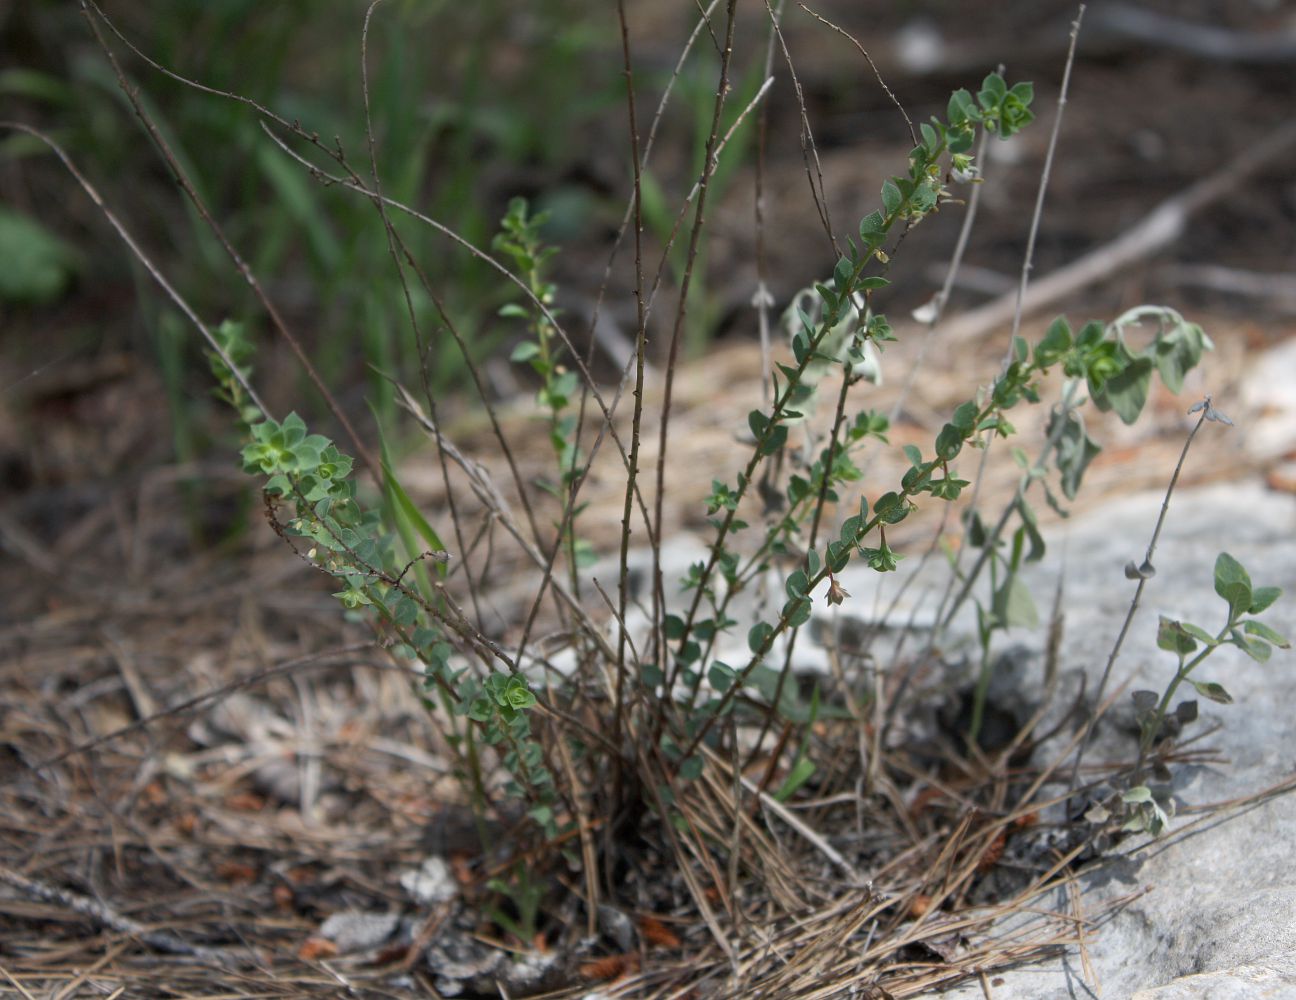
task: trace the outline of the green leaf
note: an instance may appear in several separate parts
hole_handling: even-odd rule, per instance
[[[1036,363],[1041,366],[1047,366],[1052,364],[1071,348],[1073,340],[1071,329],[1065,317],[1059,316],[1052,323],[1043,339],[1036,348],[1035,355]]]
[[[1208,647],[1213,647],[1219,645],[1219,641],[1203,629],[1189,622],[1178,622],[1179,626],[1189,635],[1201,642]]]
[[[808,598],[794,598],[788,600],[781,610],[781,616],[786,622],[787,627],[796,628],[808,621],[811,613],[811,604]]]
[[[841,301],[841,296],[837,291],[822,283],[817,283],[813,286],[824,303],[824,311],[825,323],[829,326],[835,326],[838,320],[837,315],[838,308]]]
[[[760,453],[767,456],[776,453],[784,447],[788,436],[788,426],[780,424],[776,426],[765,442],[760,446]]]
[[[1204,350],[1214,347],[1199,325],[1180,322],[1166,335],[1158,337],[1150,349],[1154,355],[1157,368],[1163,382],[1175,394],[1181,391],[1185,374],[1198,364]]]
[[[876,246],[880,241],[879,237],[885,235],[886,230],[885,219],[882,213],[878,211],[874,211],[861,219],[859,231],[862,240],[869,246]]]
[[[1214,682],[1201,682],[1188,678],[1189,682],[1201,696],[1220,704],[1232,704],[1234,699],[1223,686]]]
[[[1256,636],[1267,641],[1280,648],[1285,649],[1290,648],[1290,642],[1285,636],[1263,623],[1250,619],[1241,623],[1241,627],[1246,634]]]
[[[1090,321],[1083,326],[1080,332],[1076,337],[1076,346],[1081,349],[1087,351],[1097,346],[1103,339],[1105,332],[1104,325],[1096,321]]]
[[[874,505],[874,513],[879,519],[888,523],[899,523],[908,513],[908,505],[896,492],[889,492],[878,498]]]
[[[16,68],[10,68],[0,72],[0,93],[22,97],[56,106],[71,106],[79,99],[77,90],[68,83],[51,74],[35,70]]]
[[[981,116],[970,93],[965,89],[961,89],[952,93],[947,106],[947,116],[951,125],[958,126],[970,121],[979,121]]]
[[[532,341],[523,341],[516,345],[510,355],[510,360],[518,363],[528,361],[540,354],[540,348],[538,344]]]
[[[409,558],[414,559],[424,552],[442,553],[449,550],[404,489],[391,466],[386,443],[379,423],[380,461],[383,478],[383,494],[390,516]],[[420,593],[428,600],[436,599],[437,595],[427,574],[426,563],[420,559],[414,566],[415,579],[418,583]],[[436,574],[444,580],[448,571],[447,561],[441,561],[436,564]]]
[[[916,494],[929,490],[932,479],[932,473],[935,466],[935,462],[916,464],[906,471],[901,480],[902,487],[907,494]],[[899,520],[908,514],[909,509],[906,504],[901,510]],[[887,523],[896,523],[891,520]]]
[[[416,624],[418,617],[418,605],[408,597],[402,595],[396,603],[392,611],[392,619],[399,627],[409,628]]]
[[[1277,587],[1257,587],[1252,590],[1252,602],[1248,609],[1248,614],[1259,614],[1272,605],[1282,593],[1282,589]]]
[[[1023,81],[1016,84],[1010,89],[1009,94],[1024,105],[1028,105],[1032,103],[1034,95],[1033,87],[1033,83],[1027,81]]]
[[[534,707],[537,703],[536,697],[527,685],[526,681],[520,677],[512,677],[505,688],[504,693],[508,706],[516,710],[524,710]]]
[[[1241,649],[1251,658],[1257,662],[1265,663],[1271,658],[1272,648],[1268,643],[1261,639],[1249,637],[1237,629],[1232,629],[1230,635],[1230,641]]]
[[[0,206],[0,287],[0,301],[41,304],[52,302],[68,288],[76,270],[77,259],[72,248],[38,221],[4,206]]]
[[[810,337],[814,332],[813,327],[809,332],[802,330],[792,337],[792,348],[795,359],[798,365],[805,365],[811,353]],[[790,382],[800,377],[800,373],[793,369],[788,375]]]
[[[838,261],[834,269],[834,282],[837,292],[844,292],[849,286],[854,275],[854,265],[848,257],[843,256]]]
[[[327,440],[317,435],[310,435],[294,448],[294,456],[298,469],[304,473],[313,472],[320,464],[323,448],[327,446]],[[325,441],[324,446],[319,445],[319,441]]]
[[[804,334],[803,343],[803,350],[808,351],[808,341],[804,338],[809,338],[815,334],[817,327],[811,316],[800,305],[796,305],[796,313],[800,326],[799,334]],[[798,363],[802,358],[798,357]]]
[[[989,111],[997,107],[1007,91],[1004,81],[997,73],[992,73],[985,78],[977,97],[979,104],[983,110]]]
[[[1059,419],[1065,419],[1066,423],[1057,440],[1055,464],[1061,474],[1061,483],[1064,495],[1070,500],[1074,500],[1088,466],[1101,451],[1101,447],[1088,435],[1081,417],[1075,411],[1067,410],[1063,416],[1055,413],[1051,416],[1048,431],[1050,438],[1055,434],[1055,422]]]
[[[288,495],[292,489],[292,485],[288,477],[282,474],[276,474],[267,481],[263,489],[266,493]],[[248,471],[257,471],[255,470],[245,470]]]
[[[1216,561],[1214,571],[1214,588],[1217,594],[1229,604],[1230,612],[1230,621],[1234,621],[1242,614],[1248,612],[1253,602],[1252,585],[1249,575],[1239,562],[1227,553],[1220,553]]]
[[[1192,653],[1197,647],[1197,642],[1192,635],[1188,633],[1180,623],[1161,615],[1157,635],[1157,644],[1159,648],[1172,652],[1182,656]]]
[[[958,406],[951,417],[950,423],[964,433],[971,433],[974,429],[978,412],[978,408],[975,402],[967,401]]]
[[[1102,410],[1113,409],[1125,424],[1130,425],[1136,421],[1147,400],[1153,367],[1152,361],[1147,358],[1138,358],[1131,361],[1120,371],[1110,377],[1104,382],[1100,391],[1094,394],[1094,403]]]
[[[1024,498],[1019,500],[1017,505],[1022,524],[1030,543],[1030,548],[1025,558],[1026,562],[1031,563],[1041,561],[1046,552],[1046,545],[1038,528],[1038,522],[1036,512]]]
[[[929,153],[935,154],[940,147],[941,144],[939,136],[934,128],[929,124],[924,122],[920,124],[920,130],[923,140],[923,144]]]
[[[301,441],[306,437],[307,430],[306,425],[302,418],[295,412],[290,412],[279,427],[285,445],[291,447]]]
[[[749,649],[753,654],[758,654],[767,643],[774,630],[772,626],[764,621],[753,626],[749,631],[747,640]]]
[[[888,178],[884,183],[882,188],[881,195],[884,207],[888,215],[893,214],[899,209],[903,201],[903,198],[900,191],[892,179]]]
[[[722,694],[728,691],[733,685],[737,676],[736,671],[722,661],[716,660],[711,665],[708,671],[708,678],[713,688]]]
[[[1028,587],[1019,576],[1014,575],[1010,577],[994,596],[993,609],[996,616],[1008,628],[1021,627],[1034,628],[1039,626],[1039,614]]]
[[[1033,87],[1028,83],[1018,83],[1002,99],[999,104],[999,133],[1002,138],[1006,138],[1018,132],[1032,121],[1034,116],[1027,106],[1033,98]]]
[[[816,766],[810,759],[803,757],[796,761],[792,769],[774,794],[774,798],[781,802],[786,802],[815,772]]]
[[[1062,507],[1060,502],[1046,483],[1041,485],[1045,496],[1045,500],[1049,507],[1062,518],[1068,518],[1071,514],[1066,508]]]
[[[948,461],[956,457],[963,445],[965,432],[952,423],[947,423],[938,435],[935,444],[936,456],[943,460]]]

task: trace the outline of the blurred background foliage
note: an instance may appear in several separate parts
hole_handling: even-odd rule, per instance
[[[548,214],[544,240],[560,249],[550,273],[580,347],[630,187],[624,85],[615,5],[595,0],[386,1],[375,9],[369,40],[370,94],[383,188],[486,249],[513,196]],[[0,133],[0,386],[0,485],[67,479],[80,458],[61,458],[60,474],[27,440],[69,415],[80,428],[105,423],[102,468],[127,455],[137,466],[232,454],[234,432],[213,400],[199,341],[44,145],[13,131]],[[109,35],[130,81],[217,217],[363,432],[375,440],[365,401],[391,423],[391,387],[377,370],[418,386],[418,350],[379,215],[360,196],[320,184],[272,143],[252,108],[168,80]],[[1133,226],[1156,202],[1214,172],[1289,116],[1295,78],[1286,64],[1183,52],[1182,39],[1117,32],[1104,3],[1089,11],[1036,261],[1044,275]],[[74,0],[0,0],[0,117],[34,124],[59,141],[167,275],[208,321],[243,320],[257,342],[257,386],[276,411],[324,416],[304,376],[152,147]],[[195,81],[247,96],[343,147],[358,172],[368,175],[359,45],[367,1],[173,0],[147,5],[110,0],[104,10],[143,53]],[[812,6],[864,37],[915,121],[943,110],[951,89],[972,85],[1003,59],[1016,78],[1035,79],[1041,115],[1052,114],[1074,0],[1014,0],[978,9],[970,31],[965,4],[934,0],[869,4],[824,0]],[[783,25],[815,136],[826,201],[839,225],[872,209],[880,185],[911,145],[907,128],[853,46],[792,5]],[[1173,267],[1216,264],[1261,273],[1290,271],[1296,189],[1276,167],[1197,219],[1193,235],[1159,258],[1085,294],[1084,310],[1110,315],[1138,301],[1156,300],[1188,310],[1211,299]],[[694,357],[717,335],[753,339],[755,114],[734,130],[714,177],[687,309],[686,344]],[[649,331],[653,351],[669,341],[672,298],[688,252],[678,208],[700,168],[714,98],[718,41],[704,29],[680,73],[644,179],[645,263],[650,273],[674,233]],[[799,109],[779,52],[768,102],[765,244],[768,283],[780,309],[832,260],[806,180]],[[487,268],[423,225],[392,215],[499,398],[529,396],[530,373],[506,360],[521,331],[496,314],[515,294]],[[1020,265],[1047,128],[995,147],[957,308],[1004,292]],[[694,2],[629,4],[641,141],[699,11]],[[908,241],[884,308],[901,317],[933,295],[962,218],[950,210]],[[1274,37],[1288,16],[1267,2],[1143,0],[1138,7],[1249,39]],[[769,28],[766,8],[742,4],[724,130],[761,87]],[[464,365],[417,285],[413,304],[433,352],[427,366],[440,399],[466,387]],[[628,252],[623,251],[600,316],[622,337],[597,359],[596,375],[612,377],[635,321]],[[114,376],[153,434],[125,428],[126,403],[76,388]],[[1238,296],[1224,303],[1251,317],[1252,302]]]
[[[369,37],[370,102],[384,192],[438,219],[477,245],[487,248],[510,195],[530,195],[549,211],[555,240],[581,233],[601,211],[599,187],[586,178],[586,141],[611,104],[621,105],[619,63],[607,59],[614,23],[587,0],[538,0],[520,11],[504,0],[465,4],[436,0],[391,0],[376,9]],[[268,140],[253,109],[179,84],[149,67],[108,34],[133,85],[208,205],[353,413],[361,392],[390,414],[390,386],[373,369],[415,380],[418,352],[380,219],[368,201],[320,183]],[[193,406],[210,395],[197,341],[40,142],[9,132],[0,147],[0,252],[7,261],[0,296],[9,318],[57,331],[57,338],[8,338],[21,372],[82,352],[119,349],[155,358],[171,401],[177,458],[190,458],[201,449]],[[5,57],[0,86],[7,116],[41,127],[60,143],[202,316],[245,320],[269,349],[264,317],[216,241],[181,194],[138,122],[75,2],[34,0],[0,11]],[[108,4],[105,12],[142,53],[191,80],[251,98],[341,146],[361,174],[368,174],[360,68],[360,37],[366,4],[243,0],[170,0],[160,5]],[[493,314],[508,292],[482,265],[427,228],[393,216],[452,315],[484,356],[508,330]],[[437,391],[459,385],[463,369],[448,338],[432,338],[439,352],[428,364]],[[412,287],[421,327],[433,331],[438,321],[426,296]],[[295,373],[281,390],[294,406],[311,394]],[[135,321],[109,327],[104,322],[115,309]]]

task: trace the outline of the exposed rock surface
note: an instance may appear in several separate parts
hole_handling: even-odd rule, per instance
[[[1082,879],[1084,911],[1093,917],[1123,897],[1137,897],[1088,932],[1087,957],[1095,979],[1087,982],[1081,957],[1073,952],[1053,963],[1008,971],[992,989],[995,1000],[1102,997],[1153,1000],[1296,996],[1296,871],[1296,795],[1282,795],[1234,814],[1206,818],[1186,810],[1252,795],[1296,774],[1296,654],[1280,649],[1263,665],[1230,646],[1216,651],[1193,676],[1225,685],[1236,703],[1222,706],[1199,698],[1200,717],[1185,734],[1186,738],[1219,727],[1196,746],[1213,751],[1218,763],[1177,766],[1173,780],[1178,814],[1160,841],[1134,837],[1121,845],[1124,856]],[[1153,560],[1155,569],[1112,676],[1109,694],[1120,684],[1161,692],[1174,672],[1174,658],[1156,647],[1158,616],[1191,622],[1213,633],[1224,622],[1228,609],[1213,588],[1213,563],[1223,550],[1247,568],[1256,586],[1281,586],[1285,594],[1259,618],[1289,638],[1296,636],[1296,498],[1253,481],[1176,491]],[[1047,619],[1059,577],[1064,579],[1065,636],[1060,658],[1060,706],[1078,691],[1082,675],[1092,697],[1136,587],[1122,572],[1126,562],[1141,563],[1163,501],[1163,491],[1122,498],[1046,532],[1047,555],[1024,572],[1042,619]],[[869,627],[887,609],[918,558],[910,555],[895,574],[879,575],[854,563],[839,578],[851,597],[841,608],[828,608],[819,589],[807,640],[798,645],[792,661],[797,672],[824,672],[824,652],[814,638]],[[878,664],[890,662],[890,649],[909,631],[908,650],[920,648],[945,581],[948,567],[938,555],[900,595],[872,651]],[[1027,694],[1043,690],[1043,628],[1000,636],[1003,687]],[[1086,761],[1130,759],[1135,743],[1129,698],[1123,695],[1099,729]],[[743,634],[763,597],[745,592],[730,612],[745,625],[719,649],[722,660],[740,665],[748,659]],[[667,579],[678,579],[702,550],[691,540],[671,549],[665,561]],[[970,601],[957,618],[946,652],[957,656],[959,638],[973,633],[974,611]],[[761,617],[772,618],[783,596],[775,579]],[[979,984],[947,994],[968,1000],[985,996]],[[1185,684],[1179,698],[1196,697]]]
[[[1296,997],[1296,871],[1296,795],[1281,795],[1238,813],[1197,823],[1187,836],[1175,835],[1200,817],[1180,812],[1161,841],[1130,840],[1123,859],[1083,879],[1085,910],[1092,915],[1117,898],[1148,890],[1091,932],[1087,951],[1097,982],[1086,982],[1078,955],[1006,973],[992,995],[998,1000],[1094,996],[1170,1000],[1241,997]],[[1261,619],[1289,637],[1296,633],[1296,498],[1247,482],[1180,492],[1173,497],[1154,561],[1156,569],[1113,675],[1113,685],[1134,674],[1132,688],[1163,689],[1175,662],[1154,644],[1158,614],[1193,622],[1213,632],[1221,625],[1226,609],[1211,585],[1216,554],[1227,550],[1248,569],[1256,585],[1282,586],[1285,594]],[[1180,769],[1175,785],[1180,810],[1246,796],[1296,774],[1296,655],[1279,649],[1267,664],[1256,663],[1229,646],[1201,665],[1198,679],[1222,682],[1236,700],[1231,706],[1201,701],[1201,719],[1191,733],[1216,724],[1222,727],[1203,741],[1226,762]],[[1052,533],[1046,559],[1029,574],[1040,607],[1047,610],[1063,557],[1066,561],[1064,671],[1085,671],[1093,690],[1136,586],[1121,573],[1126,560],[1140,562],[1162,501],[1159,493],[1124,499]],[[1109,726],[1088,759],[1103,760],[1132,738]],[[948,995],[969,998],[985,996],[978,985]]]
[[[1229,969],[1183,977],[1161,987],[1138,991],[1131,1000],[1200,1000],[1205,997],[1214,1000],[1280,1000],[1296,995],[1292,985],[1296,980],[1296,959],[1282,957],[1257,965],[1244,965]]]

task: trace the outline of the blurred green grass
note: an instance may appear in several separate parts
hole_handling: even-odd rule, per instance
[[[543,191],[586,154],[571,139],[620,99],[618,61],[605,58],[616,23],[591,0],[537,0],[521,9],[505,0],[464,4],[427,0],[390,0],[375,9],[369,40],[370,101],[384,193],[430,214],[478,245],[487,246],[508,198],[520,187]],[[183,86],[148,67],[108,34],[133,85],[213,213],[305,342],[327,383],[346,393],[364,392],[385,420],[392,408],[390,384],[371,369],[417,380],[419,351],[380,219],[370,204],[353,194],[322,186],[272,144],[250,107]],[[268,337],[260,310],[217,243],[177,189],[138,123],[75,3],[34,0],[0,14],[8,59],[0,77],[4,115],[43,127],[66,149],[189,300],[209,319],[235,318]],[[147,56],[191,80],[252,98],[330,141],[336,136],[358,169],[367,168],[359,41],[366,5],[286,0],[172,0],[163,5],[105,5],[116,26]],[[0,145],[9,232],[35,256],[32,276],[0,292],[14,309],[35,311],[65,296],[96,298],[96,289],[135,285],[145,333],[115,333],[149,354],[166,384],[179,458],[197,453],[195,407],[209,395],[198,345],[170,320],[171,310],[96,220],[46,149],[27,137],[9,135]],[[453,316],[484,355],[507,333],[493,316],[505,293],[492,273],[425,227],[392,217]],[[446,338],[432,337],[437,352],[427,360],[435,392],[460,385],[464,367]],[[425,334],[439,322],[426,295],[414,288],[414,307]],[[288,387],[296,405],[311,396],[303,380]],[[43,242],[21,228],[34,225],[50,239]],[[557,225],[578,228],[579,220],[558,218]]]

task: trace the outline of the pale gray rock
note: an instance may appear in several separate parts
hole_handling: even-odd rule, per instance
[[[339,954],[371,950],[391,938],[399,926],[400,918],[398,913],[366,913],[345,911],[330,915],[319,928],[319,935],[336,944]]]
[[[425,858],[418,869],[409,869],[401,874],[399,880],[402,887],[413,900],[422,906],[428,906],[450,901],[458,895],[458,887],[448,862],[438,854]]]
[[[1296,996],[1296,871],[1296,797],[1283,795],[1234,814],[1204,819],[1182,834],[1198,818],[1181,810],[1256,793],[1296,774],[1296,659],[1290,650],[1276,650],[1270,662],[1258,664],[1229,646],[1205,661],[1193,677],[1225,683],[1236,703],[1222,706],[1200,699],[1201,718],[1186,735],[1221,727],[1204,741],[1224,762],[1178,769],[1173,787],[1180,811],[1161,840],[1127,840],[1116,863],[1082,878],[1085,911],[1095,913],[1117,898],[1148,890],[1090,933],[1087,952],[1098,982],[1085,983],[1076,953],[1056,962],[1003,973],[1004,983],[993,988],[995,1000],[1026,1000],[1041,997],[1138,997],[1149,1000]],[[1174,668],[1173,657],[1155,647],[1158,615],[1191,621],[1212,632],[1219,628],[1227,611],[1213,589],[1213,564],[1219,551],[1228,551],[1246,567],[1256,585],[1282,586],[1285,595],[1260,618],[1289,638],[1296,633],[1296,498],[1264,489],[1259,483],[1231,483],[1175,493],[1154,560],[1156,568],[1111,679],[1114,686],[1132,677],[1131,688],[1163,689]],[[1049,553],[1028,575],[1038,603],[1046,610],[1065,557],[1066,636],[1061,667],[1074,678],[1083,671],[1093,691],[1136,586],[1121,573],[1127,560],[1141,561],[1161,504],[1161,493],[1119,500],[1048,534]],[[1108,723],[1088,759],[1128,758],[1134,736]],[[969,1000],[984,996],[978,985],[948,993]],[[1011,635],[1010,642],[1039,643],[1038,637]]]
[[[425,953],[426,964],[434,974],[434,984],[439,995],[450,997],[469,995],[508,996],[531,995],[561,968],[561,955],[557,952],[528,952],[510,957],[502,950],[485,944],[463,929],[452,926],[443,929]]]
[[[1137,992],[1131,1000],[1289,1000],[1296,997],[1296,958],[1280,957],[1265,965],[1245,965],[1225,970],[1182,977],[1160,987]]]
[[[1244,447],[1247,452],[1261,459],[1272,459],[1291,452],[1296,443],[1296,338],[1290,338],[1266,351],[1250,365],[1240,387],[1240,397],[1245,408]]]

